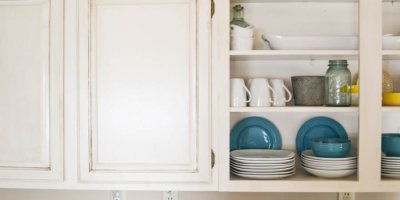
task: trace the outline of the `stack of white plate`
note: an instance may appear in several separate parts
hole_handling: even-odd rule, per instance
[[[306,150],[302,152],[301,159],[303,168],[309,173],[319,177],[330,178],[336,178],[345,177],[356,173],[357,169],[357,157],[355,152],[351,152],[349,156],[342,158],[333,158],[319,157],[315,156],[311,150]]]
[[[231,160],[230,164],[231,168],[231,172],[236,175],[242,177],[256,179],[276,179],[291,176],[295,174],[295,153],[290,151],[280,150],[258,149],[247,149],[243,150],[236,150],[231,152],[230,156]]]
[[[389,156],[382,155],[381,163],[382,169],[382,176],[392,178],[400,178],[400,157],[387,157]]]

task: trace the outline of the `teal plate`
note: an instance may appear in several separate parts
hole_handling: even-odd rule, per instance
[[[282,143],[280,133],[276,126],[273,123],[266,119],[261,117],[248,117],[240,121],[232,128],[230,138],[230,151],[241,149],[281,149]]]
[[[335,120],[327,117],[316,117],[307,121],[302,125],[297,134],[296,139],[296,150],[299,156],[304,150],[311,149],[311,140],[318,138],[341,138],[348,139],[348,135],[342,125]]]

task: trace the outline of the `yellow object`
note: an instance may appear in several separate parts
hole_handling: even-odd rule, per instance
[[[384,69],[383,68],[382,75],[382,93],[393,93],[394,83],[392,76]],[[359,85],[359,79],[357,79],[357,85]]]
[[[359,86],[357,85],[352,85],[351,88],[351,93],[359,93]]]
[[[394,86],[393,79],[389,73],[385,70],[383,70],[382,77],[382,92],[385,93],[393,93],[393,88]]]
[[[383,105],[388,106],[400,106],[400,93],[383,93]]]

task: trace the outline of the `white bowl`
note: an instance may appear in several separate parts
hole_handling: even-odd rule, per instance
[[[358,49],[358,37],[354,36],[288,36],[269,34],[263,34],[262,39],[274,50],[354,50]]]
[[[263,34],[262,38],[269,47],[274,50],[357,50],[359,47],[359,38],[356,36],[289,36],[270,34]],[[382,46],[383,50],[400,50],[400,36],[384,35],[382,41]]]
[[[383,46],[383,50],[400,50],[400,36],[383,36],[382,44]]]
[[[328,178],[339,178],[349,176],[357,172],[357,169],[343,170],[327,170],[315,169],[303,166],[304,169],[311,174],[312,174],[319,177]]]

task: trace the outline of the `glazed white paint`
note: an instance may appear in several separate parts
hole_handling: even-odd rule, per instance
[[[0,51],[1,57],[0,66],[0,78],[1,82],[0,91],[3,96],[0,101],[0,124],[2,128],[0,132],[0,177],[6,179],[61,179],[62,174],[63,120],[63,69],[63,6],[61,0],[47,1],[1,1],[0,6],[0,34],[1,42]]]
[[[29,101],[39,101],[44,108],[32,105],[30,109],[39,109],[37,121],[32,130],[51,127],[31,142],[41,147],[36,150],[25,144],[21,154],[12,155],[12,163],[20,166],[43,167],[50,166],[51,171],[41,171],[36,168],[24,172],[11,169],[0,169],[0,175],[11,179],[0,181],[0,188],[84,189],[93,190],[211,190],[234,191],[278,191],[326,192],[349,191],[399,191],[399,181],[379,180],[379,131],[396,131],[399,108],[385,108],[380,112],[380,99],[379,91],[382,54],[385,59],[400,59],[400,51],[380,51],[380,38],[382,33],[398,33],[400,29],[398,21],[399,3],[383,3],[383,13],[380,0],[363,0],[358,4],[353,1],[297,1],[251,0],[246,6],[246,18],[257,27],[257,39],[262,32],[273,32],[281,34],[323,34],[360,35],[362,45],[360,51],[325,51],[229,52],[229,27],[230,5],[228,0],[216,1],[216,12],[212,25],[213,34],[212,57],[209,48],[209,1],[178,0],[152,1],[137,0],[99,1],[60,1],[52,0],[50,5],[45,1],[0,1],[0,14],[17,13],[28,7],[26,14],[42,17],[35,23],[31,23],[33,32],[30,36],[39,35],[41,39],[29,41],[38,51],[22,60],[15,53],[0,61],[25,64],[29,61],[33,69],[39,69],[39,73],[12,86],[39,91]],[[342,123],[353,139],[355,148],[361,148],[359,176],[335,180],[318,179],[299,169],[297,175],[289,179],[270,181],[254,181],[231,177],[229,171],[229,132],[234,123],[244,117],[254,115],[270,118],[280,129],[285,149],[294,149],[294,139],[298,128],[307,119],[317,115],[327,115]],[[235,76],[247,78],[257,76],[285,79],[288,86],[289,76],[304,74],[325,74],[327,59],[333,58],[348,58],[353,74],[361,73],[361,87],[370,89],[361,91],[361,103],[359,108],[313,108],[306,111],[301,108],[242,109],[236,110],[229,108],[229,78]],[[163,119],[168,118],[166,108],[158,106],[146,106],[147,101],[134,98],[135,93],[126,91],[143,92],[149,99],[183,108],[174,116],[186,123],[178,127],[177,132],[169,132],[175,140],[171,142],[175,147],[169,148],[164,135],[148,125],[155,112],[164,111]],[[336,199],[336,194],[232,193],[186,193],[181,193],[180,199],[282,199],[317,198]],[[99,199],[109,197],[108,192],[35,190],[0,190],[1,199],[21,199],[72,198]],[[124,134],[123,131],[134,132],[139,130],[127,120],[148,120],[142,123],[153,129],[154,145],[149,147],[149,138],[140,134]],[[159,66],[166,64],[172,69],[176,66],[183,66],[184,72],[172,80],[168,77],[150,73],[162,70]],[[161,198],[161,192],[128,192],[128,198],[156,199]],[[4,92],[12,88],[9,83],[19,79],[22,73],[0,77],[7,82],[0,87]],[[398,60],[385,60],[384,63],[394,75],[399,75]],[[217,153],[216,168],[210,169],[210,150],[212,146]],[[364,198],[395,199],[398,195],[359,195]],[[26,138],[2,131],[4,138],[19,142]],[[12,40],[0,49],[4,53],[18,45],[19,40]],[[40,90],[40,84],[27,84],[37,78],[53,88]],[[0,165],[9,165],[10,157],[3,153],[0,157]],[[128,75],[142,81],[147,90],[130,81]],[[109,113],[125,116],[113,124]],[[130,53],[145,55],[155,60],[130,57]],[[26,27],[11,26],[19,30],[11,37],[25,38],[18,31]],[[180,95],[180,99],[188,98],[177,106],[172,100]],[[43,22],[50,19],[51,27],[48,33]],[[156,154],[156,147],[164,146],[167,151]],[[164,26],[186,27],[177,32]],[[147,110],[134,115],[142,103]],[[142,44],[147,41],[136,38],[155,38],[148,45]],[[160,80],[167,87],[175,90],[161,90]],[[65,29],[62,33],[62,15],[64,9]],[[32,180],[60,178],[54,182]],[[144,22],[152,22],[142,24],[141,31],[136,31],[136,25]],[[4,147],[17,148],[13,143],[4,143]],[[118,99],[111,95],[103,95],[111,92],[123,97]],[[198,32],[193,33],[195,20],[198,25]],[[156,46],[165,42],[175,44],[167,46]],[[23,116],[23,120],[31,121],[32,116]],[[124,85],[113,85],[118,81],[126,81]],[[132,153],[140,151],[151,157]],[[203,129],[198,132],[194,131],[195,125]],[[62,67],[62,50],[66,61]],[[12,101],[13,105],[9,108],[18,106],[18,101]],[[5,23],[10,18],[6,16],[0,22]],[[49,41],[56,41],[48,46],[42,45]],[[48,65],[49,75],[42,67]],[[122,99],[137,103],[118,102]],[[65,35],[64,49],[60,46]],[[154,52],[139,51],[148,48]],[[209,66],[209,62],[213,63],[212,68],[199,66]],[[262,47],[258,39],[256,47]],[[19,177],[30,181],[19,181]],[[159,58],[166,59],[161,64]],[[42,23],[43,27],[33,26]],[[149,173],[142,172],[145,167]]]

